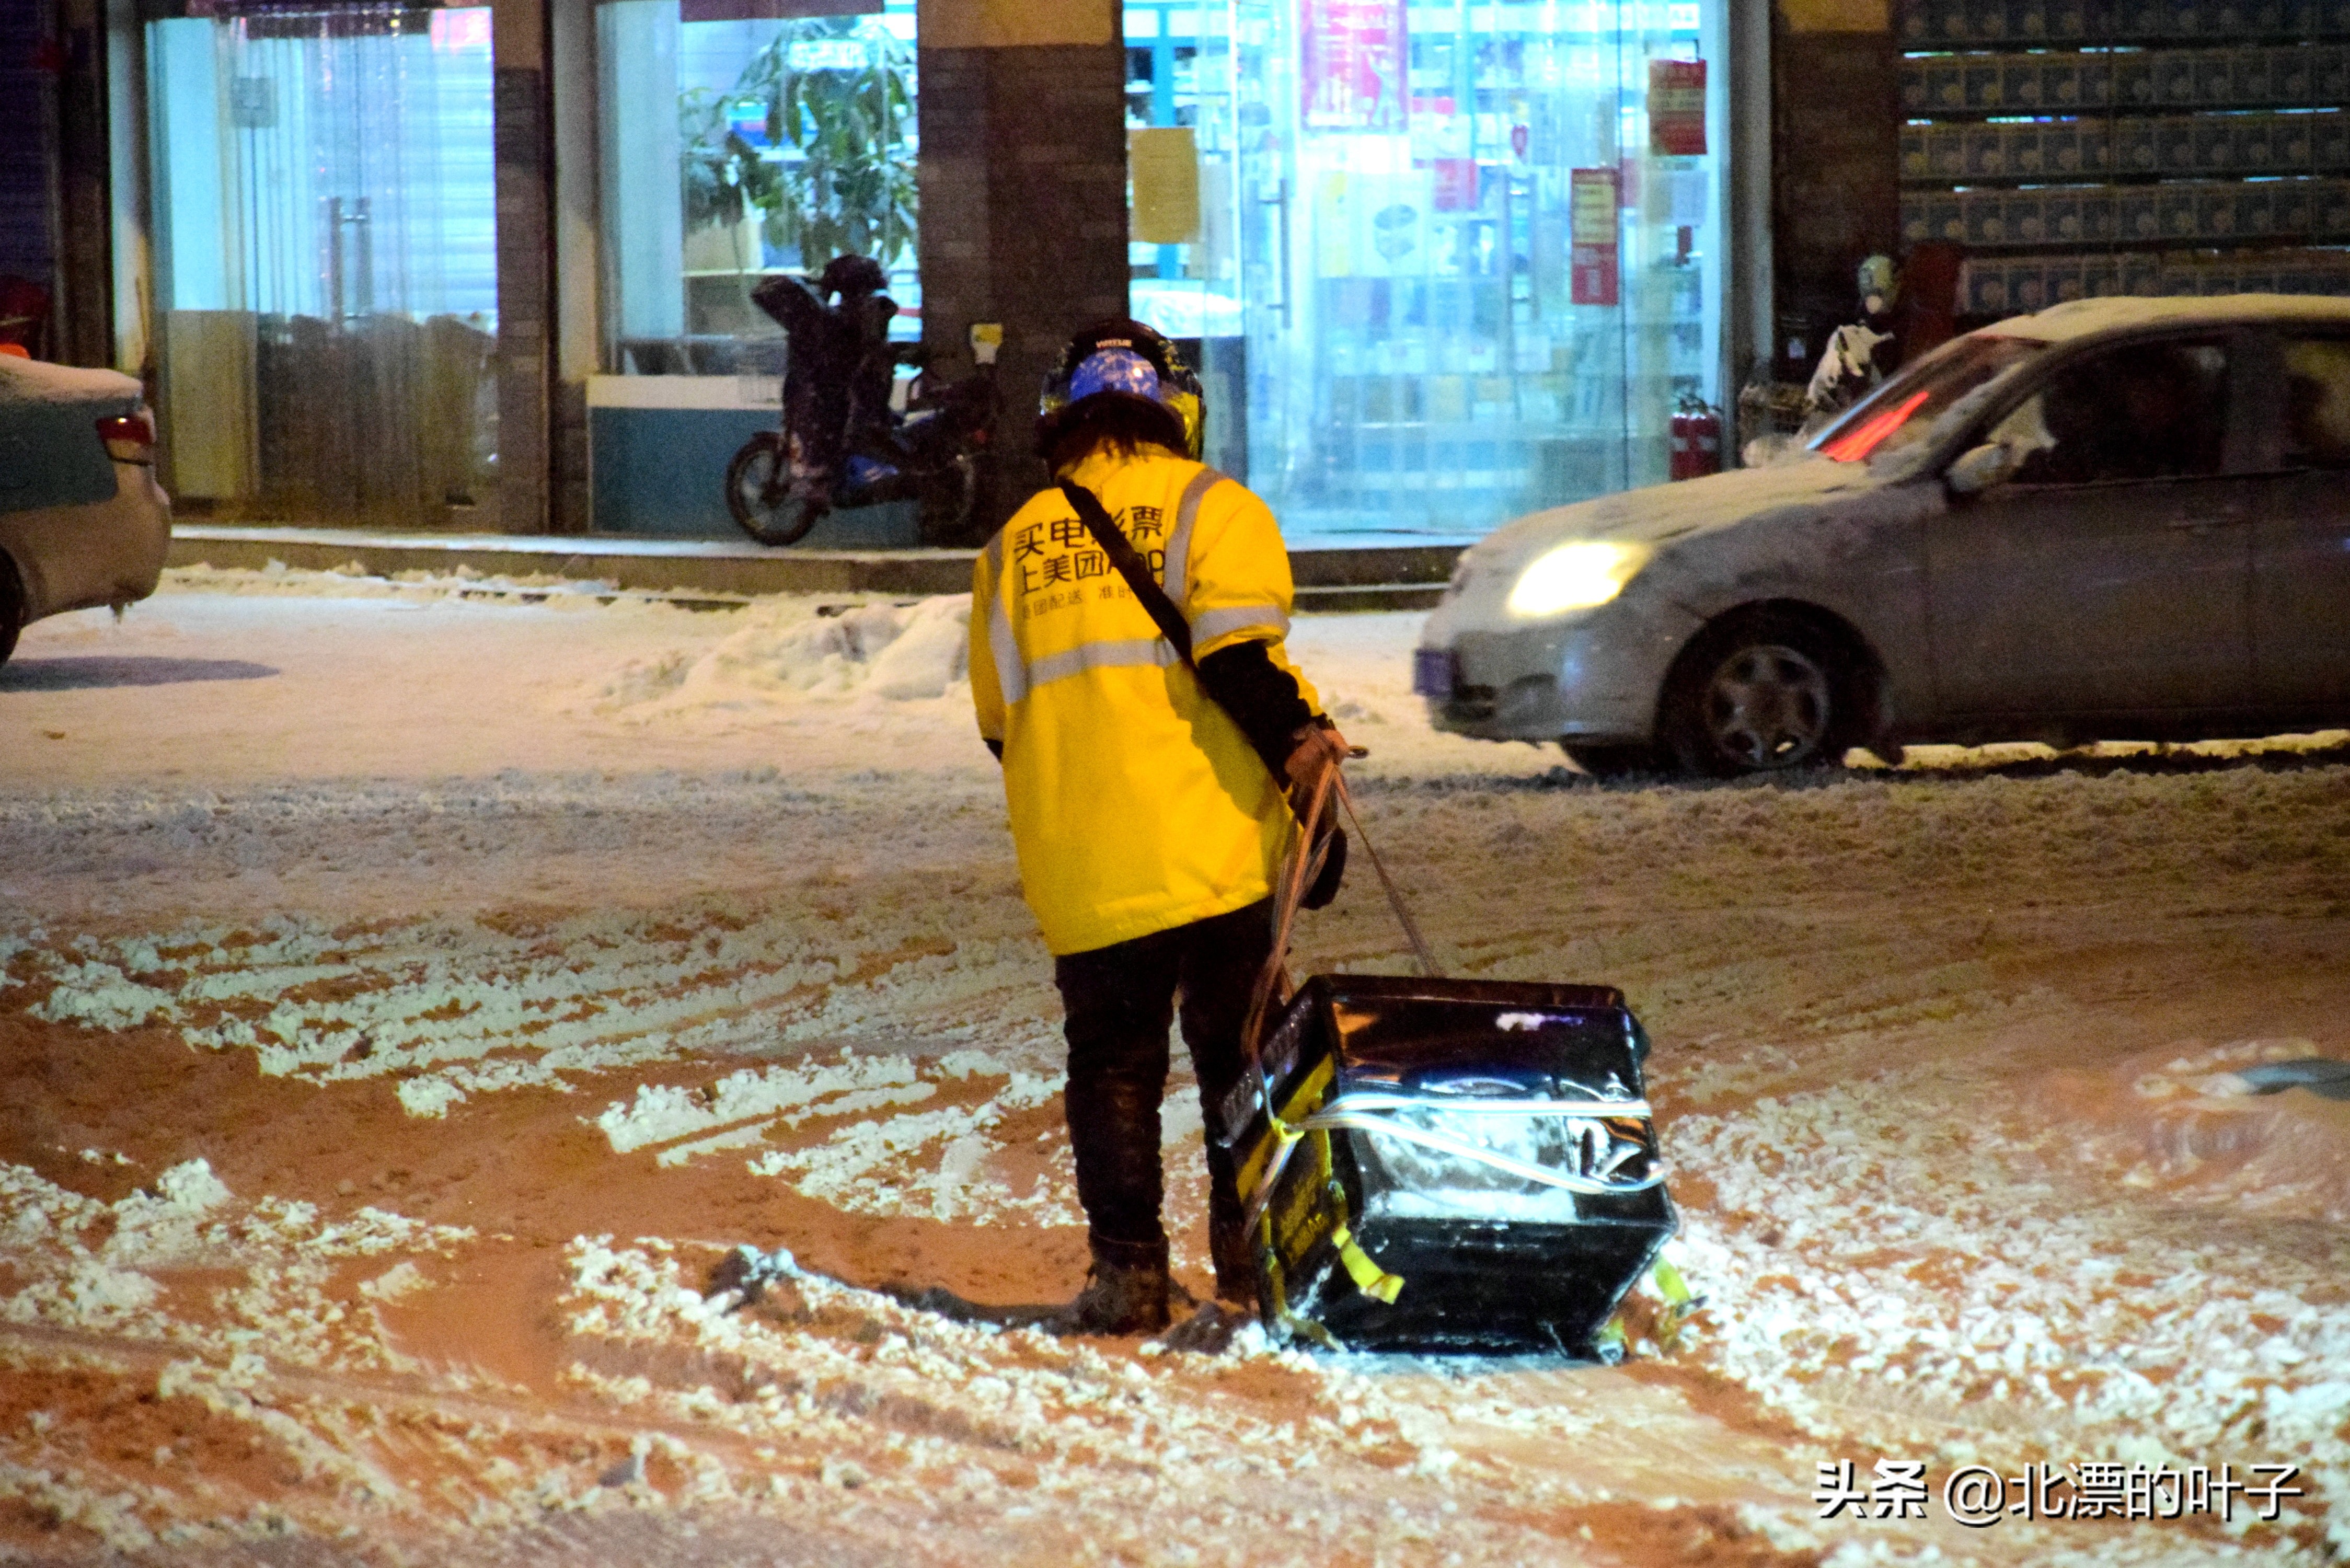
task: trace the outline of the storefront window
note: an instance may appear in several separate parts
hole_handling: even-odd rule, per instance
[[[1129,285],[1131,311],[1180,343],[1199,367],[1208,396],[1207,460],[1237,477],[1248,473],[1248,392],[1234,214],[1236,125],[1232,113],[1230,7],[1159,0],[1128,0],[1124,7],[1127,49],[1127,119],[1129,145]]]
[[[490,12],[485,8],[425,10],[399,5],[220,2],[205,16],[157,20],[148,29],[161,439],[169,484],[185,510],[297,521],[412,525],[421,520],[475,523],[494,499],[496,407],[493,367],[496,296]]]
[[[723,376],[778,370],[781,330],[752,303],[752,291],[769,273],[814,273],[837,254],[866,254],[882,263],[901,311],[893,333],[919,337],[920,287],[915,258],[917,126],[913,0],[897,0],[858,15],[775,17],[779,6],[754,0],[611,0],[598,6],[608,369],[611,373]]]
[[[1721,3],[1405,5],[1404,0],[1236,0],[1211,6],[1127,0],[1129,128],[1135,138],[1135,310],[1175,336],[1198,337],[1211,383],[1239,407],[1218,460],[1272,499],[1293,535],[1384,531],[1473,536],[1523,511],[1665,478],[1670,416],[1684,397],[1719,402],[1721,84],[1700,62],[1722,57]],[[1199,213],[1188,244],[1144,244],[1148,208],[1170,182],[1147,172],[1141,147],[1165,128],[1188,132],[1196,153]]]

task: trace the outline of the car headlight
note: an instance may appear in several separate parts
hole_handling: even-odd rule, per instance
[[[1507,609],[1516,617],[1534,618],[1598,606],[1615,598],[1647,561],[1651,552],[1645,546],[1619,543],[1580,541],[1558,545],[1535,557],[1521,572],[1507,598]]]

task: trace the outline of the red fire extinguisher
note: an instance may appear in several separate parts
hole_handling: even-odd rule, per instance
[[[1722,424],[1720,412],[1692,394],[1684,394],[1669,422],[1669,478],[1675,482],[1721,472]]]

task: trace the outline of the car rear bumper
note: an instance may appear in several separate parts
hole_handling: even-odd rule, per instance
[[[26,593],[26,621],[82,608],[135,602],[153,594],[170,550],[171,504],[149,464],[116,462],[116,495],[98,503],[0,513],[0,545],[16,564]]]

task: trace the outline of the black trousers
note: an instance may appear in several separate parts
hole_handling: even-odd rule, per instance
[[[1182,1032],[1210,1122],[1243,1070],[1242,1031],[1254,985],[1272,949],[1271,904],[1266,900],[1197,922],[1055,961],[1055,980],[1065,1003],[1068,1064],[1066,1100],[1079,1197],[1087,1218],[1092,1254],[1098,1262],[1163,1266],[1169,1247],[1162,1222],[1161,1106],[1170,1064],[1169,1031],[1180,993]],[[1219,1276],[1230,1268],[1222,1253],[1238,1233],[1241,1209],[1232,1162],[1211,1137],[1207,1141],[1211,1229],[1218,1239]]]

